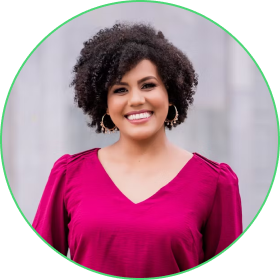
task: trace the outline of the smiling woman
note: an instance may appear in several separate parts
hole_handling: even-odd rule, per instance
[[[154,76],[156,79],[151,80],[153,84],[158,85],[162,91],[168,92],[168,99],[170,103],[174,104],[179,113],[178,120],[173,126],[180,124],[186,119],[189,106],[193,103],[193,97],[198,83],[197,76],[191,62],[185,54],[166,39],[161,31],[157,32],[153,27],[147,24],[115,24],[112,28],[102,29],[92,38],[85,42],[79,58],[74,68],[75,76],[71,84],[75,89],[75,100],[80,108],[92,119],[88,126],[96,127],[96,132],[101,132],[101,121],[108,107],[108,90],[114,86],[115,93],[119,94],[127,92],[132,85],[129,85],[124,76],[137,66],[139,70],[135,70],[128,77],[138,75],[136,82],[142,85],[143,89],[152,87],[150,82],[149,85],[144,84],[144,80],[149,76]],[[172,127],[171,123],[164,123],[170,130]],[[149,72],[143,72],[139,75],[141,69]],[[131,97],[138,98],[135,94]],[[149,60],[145,62],[141,61]]]
[[[119,24],[101,31],[85,43],[74,69],[75,76],[72,83],[75,89],[75,101],[91,119],[89,126],[96,127],[96,133],[120,131],[119,140],[112,145],[102,148],[95,148],[72,155],[66,154],[56,161],[49,177],[32,226],[46,241],[64,255],[70,247],[71,258],[76,262],[94,270],[116,276],[141,278],[164,276],[187,270],[204,262],[221,252],[242,233],[241,203],[238,185],[238,178],[229,165],[212,161],[197,153],[192,153],[175,146],[167,139],[165,129],[175,127],[186,119],[189,106],[193,103],[193,97],[197,83],[197,76],[188,57],[170,43],[161,32],[156,32],[153,27],[143,24]]]
[[[167,91],[157,71],[156,65],[146,59],[145,59],[140,62],[131,70],[123,76],[121,83],[115,84],[109,89],[107,98],[108,106],[107,114],[110,114],[112,120],[122,133],[121,134],[127,137],[131,137],[136,140],[142,140],[151,137],[156,133],[163,134],[159,137],[162,137],[164,133],[164,129],[163,125],[168,112],[169,103]]]

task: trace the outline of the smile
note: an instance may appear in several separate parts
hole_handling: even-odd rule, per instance
[[[125,116],[128,121],[132,123],[141,123],[146,122],[150,119],[153,114],[154,113],[150,111],[146,111],[146,112],[130,114]]]

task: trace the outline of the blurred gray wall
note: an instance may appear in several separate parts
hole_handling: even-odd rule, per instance
[[[183,9],[162,4],[137,2],[112,5],[89,12],[71,21],[56,31],[37,48],[23,67],[14,85],[7,104],[3,127],[3,151],[5,168],[11,189],[22,211],[28,220],[32,222],[49,174],[54,162],[65,153],[73,154],[88,149],[109,145],[118,139],[118,134],[99,135],[86,126],[86,118],[73,102],[73,89],[69,87],[72,76],[71,72],[84,42],[101,28],[110,27],[118,20],[141,21],[152,23],[156,29],[161,30],[170,41],[188,55],[199,75],[199,83],[194,103],[189,112],[188,120],[173,131],[166,131],[170,140],[181,147],[193,152],[197,152],[215,161],[228,163],[236,173],[239,178],[243,209],[244,230],[256,215],[266,196],[272,180],[276,163],[277,151],[277,123],[272,100],[264,79],[255,64],[241,46],[222,29],[202,17]]]

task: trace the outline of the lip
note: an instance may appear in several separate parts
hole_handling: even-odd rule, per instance
[[[125,113],[125,117],[130,116],[128,115],[138,114],[142,113],[147,112],[153,113],[153,111],[144,109],[137,111],[132,111],[126,114]]]
[[[129,120],[127,117],[126,120],[128,120],[130,123],[135,124],[140,124],[145,123],[149,121],[153,115],[153,113],[151,116],[147,118],[139,119]]]

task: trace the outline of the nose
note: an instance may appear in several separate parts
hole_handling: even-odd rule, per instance
[[[145,98],[144,96],[139,89],[132,89],[129,94],[128,97],[129,97],[128,100],[128,105],[132,107],[136,107],[140,105],[143,105],[145,102]]]

